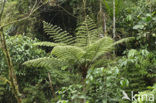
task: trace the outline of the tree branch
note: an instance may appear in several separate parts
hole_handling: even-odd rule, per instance
[[[47,3],[47,2],[37,7],[36,8],[37,4],[37,0],[36,1],[33,7],[30,11],[29,15],[23,18],[16,20],[13,21],[5,24],[1,26],[0,25],[0,29],[12,24],[23,21],[30,18],[30,16],[40,8]]]

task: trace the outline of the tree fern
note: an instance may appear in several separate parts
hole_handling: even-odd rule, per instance
[[[51,46],[54,47],[51,53],[52,58],[42,58],[29,61],[23,64],[30,66],[38,67],[57,68],[57,66],[61,67],[62,66],[70,67],[74,68],[76,65],[77,69],[79,69],[82,74],[82,75],[85,79],[85,77],[89,68],[92,67],[93,67],[94,63],[99,61],[100,59],[106,55],[106,53],[112,51],[115,45],[123,42],[129,40],[128,38],[116,42],[110,37],[104,36],[106,37],[100,38],[96,28],[96,26],[92,19],[88,16],[87,16],[85,20],[77,29],[77,31],[75,41],[74,40],[72,36],[68,36],[70,35],[66,32],[62,32],[64,31],[59,27],[44,22],[44,29],[47,34],[52,35],[50,36],[54,39],[54,43],[46,42],[41,42],[35,45],[47,46]]]
[[[100,57],[102,57],[108,52],[112,51],[115,44],[112,38],[108,37],[105,37],[100,39],[94,43],[91,44],[85,47],[69,46],[71,45],[63,46],[55,46],[52,51],[52,58],[42,58],[29,61],[23,64],[30,66],[38,67],[55,68],[66,66],[69,67],[73,66],[74,69],[74,66],[77,66],[77,69],[79,69],[83,76],[84,78],[90,66],[91,68],[93,64],[99,60],[100,60]],[[120,40],[123,42],[125,40]],[[122,42],[118,42],[117,44]]]
[[[74,37],[68,33],[68,32],[63,30],[59,27],[55,25],[50,24],[44,21],[43,23],[44,31],[49,35],[50,35],[51,38],[53,38],[55,43],[60,43],[69,44],[67,45],[72,44],[74,43]]]

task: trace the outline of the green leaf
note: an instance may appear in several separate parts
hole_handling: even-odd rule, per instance
[[[57,47],[53,47],[55,48],[53,49],[51,54],[54,56],[58,57],[57,58],[68,62],[71,63],[79,62],[80,58],[81,59],[85,52],[82,48],[74,46],[55,46]]]
[[[67,45],[63,43],[59,43],[47,42],[36,42],[38,43],[34,43],[33,45],[38,46],[45,46],[49,47],[62,46]]]
[[[135,29],[137,30],[138,29],[143,29],[144,27],[144,25],[139,24],[141,25],[136,25],[132,28]]]
[[[61,67],[63,62],[61,60],[51,57],[53,58],[45,57],[44,58],[40,58],[28,61],[23,63],[25,65],[31,67],[39,67],[52,68],[57,68]]]

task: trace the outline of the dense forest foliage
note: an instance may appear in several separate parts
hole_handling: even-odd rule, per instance
[[[156,0],[0,0],[0,103],[156,103]]]

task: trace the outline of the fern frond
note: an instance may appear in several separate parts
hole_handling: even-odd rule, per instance
[[[64,43],[69,45],[74,43],[74,37],[68,33],[68,32],[63,30],[59,27],[55,25],[50,24],[44,21],[43,23],[44,27],[44,31],[49,35],[50,35],[51,38],[53,38],[55,43]]]
[[[79,61],[85,53],[85,51],[81,48],[74,46],[58,46],[54,47],[54,49],[52,51],[52,55],[56,56],[58,59],[64,60],[68,62],[73,63],[74,61],[74,63]]]
[[[52,68],[57,68],[61,66],[62,64],[62,62],[61,61],[57,59],[52,57],[53,58],[46,57],[44,58],[40,58],[28,61],[24,63],[23,64],[29,67],[39,67]]]
[[[89,59],[93,62],[106,53],[112,50],[113,49],[113,45],[112,45],[114,41],[113,40],[112,38],[108,37],[104,37],[100,39],[94,43],[86,47],[86,51],[85,58]]]
[[[99,38],[98,35],[96,28],[97,28],[96,25],[92,19],[88,16],[86,16],[86,18],[84,22],[82,22],[82,24],[75,30],[77,30],[76,37],[76,46],[86,46],[94,42]]]
[[[38,46],[45,46],[49,47],[62,46],[66,45],[67,44],[59,43],[47,42],[36,42],[38,43],[34,43],[33,45]]]
[[[114,41],[112,38],[108,37],[103,37],[105,38],[102,38],[97,41],[89,46],[87,46],[86,51],[87,49],[85,57],[92,60],[92,62],[93,62],[97,60],[101,57],[103,56],[108,52],[112,51],[115,45],[125,42],[127,42],[134,39],[133,37],[125,38],[115,42]]]
[[[134,37],[126,37],[128,38],[124,38],[115,42],[113,45],[117,45],[123,43],[124,42],[128,42],[135,39]]]

